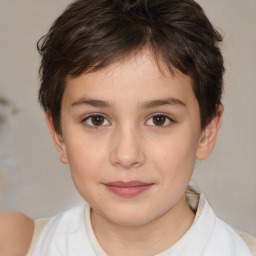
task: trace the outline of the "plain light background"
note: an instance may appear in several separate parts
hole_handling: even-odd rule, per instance
[[[39,87],[38,70],[40,58],[36,50],[36,43],[39,38],[46,33],[54,19],[59,15],[70,1],[66,0],[0,0],[0,95],[8,99],[10,103],[0,110],[6,118],[0,126],[0,180],[1,206],[6,210],[21,211],[33,218],[50,216],[76,203],[81,200],[72,183],[68,168],[60,163],[46,126],[43,113],[37,101],[37,92]],[[225,113],[215,150],[207,160],[197,162],[192,182],[194,186],[204,192],[218,216],[230,224],[255,236],[256,234],[256,110],[256,0],[201,0],[196,2],[201,4],[213,24],[218,28],[224,36],[224,42],[222,46],[226,69],[225,80],[225,90],[223,101],[225,108]]]

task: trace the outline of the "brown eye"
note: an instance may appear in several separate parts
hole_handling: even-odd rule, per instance
[[[150,126],[156,126],[163,127],[168,126],[174,121],[171,118],[166,115],[162,114],[158,114],[153,116],[147,120],[146,124]]]
[[[161,126],[165,124],[166,120],[166,116],[160,115],[158,116],[154,116],[153,119],[153,123],[158,126]]]
[[[100,126],[104,126],[109,125],[109,122],[104,116],[100,115],[95,115],[97,114],[89,116],[86,118],[85,118],[83,122],[85,122],[86,125],[94,127]]]
[[[104,119],[106,119],[102,116],[96,115],[97,116],[92,116],[91,118],[92,120],[92,124],[96,126],[102,125],[104,123]]]

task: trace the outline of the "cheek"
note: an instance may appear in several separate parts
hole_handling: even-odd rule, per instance
[[[153,163],[159,171],[160,171],[165,175],[171,177],[190,179],[189,178],[193,170],[195,159],[197,144],[189,132],[187,133],[175,134],[175,136],[171,136],[167,139],[160,141],[159,142],[158,146],[154,145],[147,148],[151,148],[150,155],[150,159],[151,157]]]
[[[100,168],[101,165],[104,160],[104,156],[106,155],[104,152],[103,148],[100,147],[88,141],[83,143],[84,142],[78,141],[72,141],[67,148],[67,156],[69,160],[70,169],[73,177],[81,178],[90,176],[95,175]]]
[[[94,189],[95,184],[97,184],[101,182],[100,171],[104,167],[102,163],[104,161],[102,151],[95,147],[88,145],[70,145],[67,151],[67,155],[68,155],[71,174],[74,184],[77,190],[80,194],[86,201],[91,203],[90,198],[96,195],[91,193],[96,191]]]

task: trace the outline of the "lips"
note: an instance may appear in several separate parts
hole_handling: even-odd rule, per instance
[[[121,181],[116,181],[107,183],[104,184],[108,190],[117,195],[124,197],[132,197],[136,196],[149,189],[153,186],[153,183],[147,183],[139,181],[131,181],[127,182]]]

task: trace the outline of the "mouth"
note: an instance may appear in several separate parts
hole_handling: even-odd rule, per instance
[[[149,189],[153,186],[153,183],[147,183],[139,181],[131,181],[127,182],[121,181],[113,181],[115,182],[104,183],[104,184],[108,190],[117,195],[124,197],[133,197],[138,195]]]

